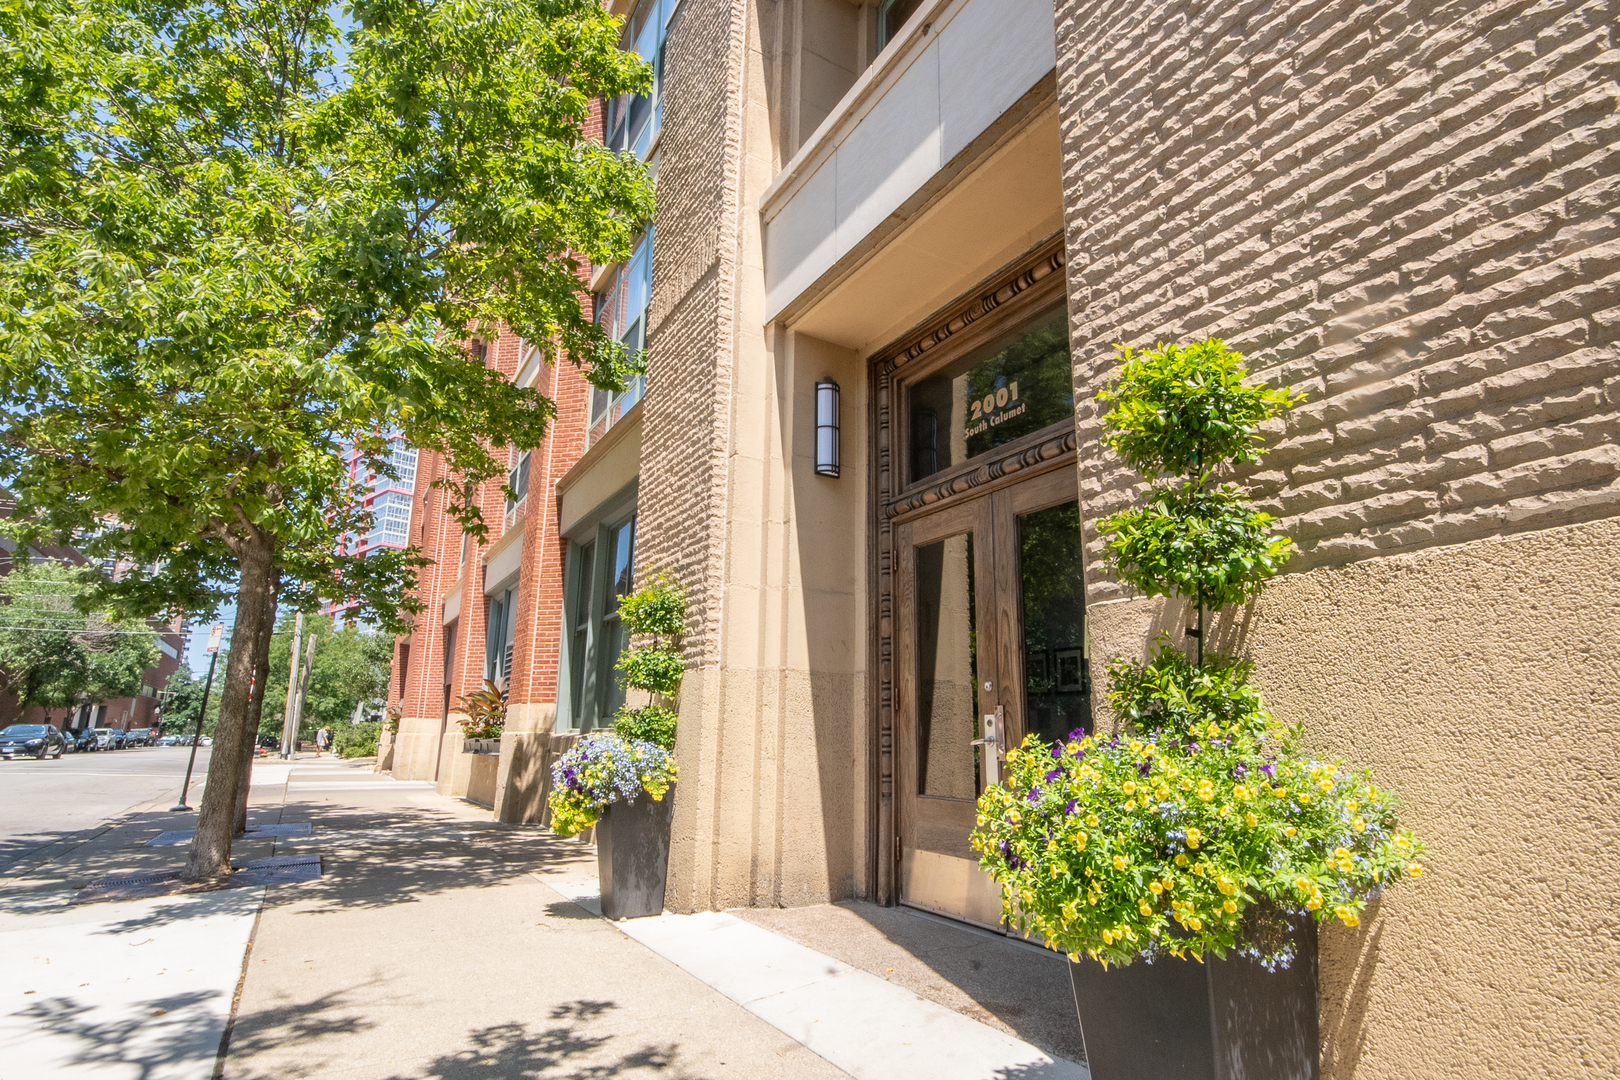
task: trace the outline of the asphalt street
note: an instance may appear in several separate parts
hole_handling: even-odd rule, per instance
[[[65,754],[60,760],[0,760],[0,875],[21,858],[38,849],[96,829],[134,807],[178,796],[187,765],[190,747],[137,747],[123,750]],[[207,767],[210,747],[199,747],[188,802],[195,808]]]

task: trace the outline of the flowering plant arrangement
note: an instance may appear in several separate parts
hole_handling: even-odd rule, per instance
[[[1257,425],[1299,400],[1288,392],[1246,385],[1240,356],[1213,339],[1190,346],[1166,346],[1141,354],[1125,349],[1122,375],[1102,397],[1115,404],[1106,441],[1145,477],[1185,473],[1179,485],[1152,488],[1145,507],[1117,513],[1099,524],[1118,579],[1150,595],[1186,595],[1198,608],[1196,662],[1163,637],[1147,663],[1116,660],[1110,667],[1110,705],[1122,728],[1111,735],[1076,731],[1054,746],[1032,736],[1007,755],[1005,780],[982,794],[972,842],[985,870],[1001,885],[1006,919],[1077,960],[1082,953],[1108,964],[1236,951],[1275,970],[1294,960],[1293,920],[1304,917],[1356,926],[1368,900],[1401,878],[1420,876],[1422,845],[1398,820],[1394,798],[1366,773],[1305,751],[1300,728],[1284,729],[1266,712],[1246,660],[1204,654],[1203,609],[1251,599],[1292,552],[1287,537],[1269,533],[1270,517],[1250,510],[1231,486],[1219,488],[1220,514],[1210,514],[1205,491],[1217,466],[1259,460]]]
[[[461,706],[466,716],[457,721],[465,737],[471,739],[495,739],[500,737],[504,728],[507,691],[507,682],[504,678],[497,681],[485,680],[482,687],[478,690],[463,696]]]
[[[602,809],[616,801],[632,801],[644,792],[655,800],[661,799],[676,780],[676,765],[671,752],[651,742],[625,738],[610,732],[589,733],[553,764],[550,800],[553,830],[570,837],[593,825]]]

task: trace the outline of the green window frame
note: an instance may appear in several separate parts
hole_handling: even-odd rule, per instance
[[[617,676],[616,662],[629,637],[618,613],[620,601],[634,586],[637,517],[632,499],[628,508],[614,499],[615,508],[584,527],[572,531],[566,559],[564,589],[564,632],[561,642],[556,730],[585,732],[610,726],[613,715],[626,698]]]

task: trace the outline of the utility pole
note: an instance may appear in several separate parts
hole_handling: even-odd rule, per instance
[[[281,754],[282,759],[290,759],[296,748],[296,729],[293,724],[295,694],[298,685],[299,659],[303,622],[303,613],[299,611],[296,615],[292,641],[290,647],[290,671],[285,705]]]
[[[292,723],[292,730],[295,747],[298,733],[301,727],[307,690],[311,675],[314,654],[318,643],[316,634],[312,631],[307,640],[304,661],[300,677]]]
[[[186,801],[207,706],[218,657],[218,651],[223,631],[223,624],[219,623],[212,628],[208,645],[206,650],[210,655],[210,665],[205,685],[205,689],[199,710],[196,725],[180,800],[175,806],[170,808],[170,812],[182,812],[191,810]]]

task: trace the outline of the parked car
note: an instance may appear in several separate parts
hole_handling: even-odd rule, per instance
[[[99,749],[99,739],[94,729],[84,728],[75,730],[69,733],[74,742],[74,749],[78,752],[87,752]]]
[[[120,730],[107,727],[92,729],[97,741],[97,749],[104,750],[119,749]]]
[[[43,760],[49,756],[60,758],[64,751],[66,740],[54,726],[45,724],[13,724],[0,731],[0,756],[8,759],[25,754]]]
[[[144,728],[130,729],[127,734],[126,745],[135,746],[150,746],[153,741],[154,729],[148,727]]]
[[[162,747],[178,745],[183,737],[173,734],[168,735],[164,735],[157,739],[155,745]]]

